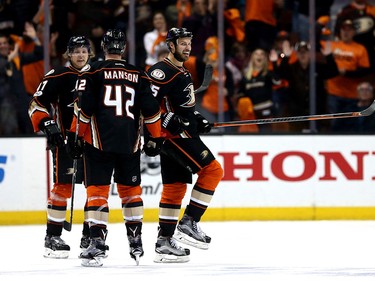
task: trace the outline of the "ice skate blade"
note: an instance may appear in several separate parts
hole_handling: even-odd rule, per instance
[[[190,260],[189,256],[177,256],[169,254],[160,254],[156,253],[154,260],[155,263],[185,263],[190,261]]]
[[[199,249],[206,250],[209,248],[209,243],[206,243],[196,240],[188,235],[184,233],[177,230],[173,237],[175,239],[180,242],[190,246],[192,246]]]
[[[135,260],[137,266],[139,265],[140,257],[142,257],[144,253],[143,254],[143,250],[135,249],[134,250],[130,252],[130,257]]]
[[[45,258],[60,259],[67,259],[69,256],[69,251],[55,251],[49,248],[45,248],[45,251],[43,255]]]
[[[135,261],[137,266],[139,266],[140,254],[135,254],[134,257]]]
[[[103,262],[102,261],[103,257],[95,257],[91,259],[82,259],[81,264],[82,266],[87,267],[98,267],[103,266]]]

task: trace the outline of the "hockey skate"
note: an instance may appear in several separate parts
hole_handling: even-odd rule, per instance
[[[156,255],[154,262],[159,263],[182,263],[187,262],[191,259],[189,259],[190,251],[189,249],[183,248],[177,245],[176,241],[171,237],[167,237],[159,236],[157,239],[156,245],[155,249]]]
[[[90,241],[90,237],[87,235],[82,235],[80,245],[81,252],[82,252],[89,247]],[[109,246],[107,245],[105,245],[105,250],[107,251],[109,250]]]
[[[64,240],[62,240],[60,236],[54,236],[46,235],[45,240],[45,251],[43,256],[47,258],[64,259],[68,258],[69,256],[70,246],[66,244]]]
[[[139,259],[144,255],[144,251],[143,251],[141,235],[139,233],[136,237],[128,236],[129,246],[129,251],[131,258],[132,258],[136,261],[136,265],[139,265]]]
[[[81,239],[80,244],[81,251],[83,251],[89,247],[90,241],[90,237],[87,235],[82,235]]]
[[[100,237],[96,237],[98,238],[94,238],[90,239],[90,243],[87,249],[86,249],[80,254],[79,258],[83,259],[82,260],[81,265],[87,267],[98,267],[103,265],[102,259],[106,258],[107,257],[106,252],[107,247],[105,244],[105,240]]]
[[[177,227],[177,230],[174,236],[175,239],[180,242],[197,248],[205,250],[209,248],[209,245],[212,239],[204,233],[200,228],[199,224],[193,220],[193,218],[185,214],[180,221]]]
[[[128,241],[129,241],[129,253],[131,257],[135,260],[137,266],[138,264],[139,266],[139,260],[144,254],[142,243],[141,235],[142,233],[142,222],[128,222],[124,225],[126,225]]]

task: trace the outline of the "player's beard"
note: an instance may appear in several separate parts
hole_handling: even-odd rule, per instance
[[[182,53],[176,52],[173,54],[175,59],[180,62],[184,62],[187,61],[188,57],[186,59],[185,57]]]

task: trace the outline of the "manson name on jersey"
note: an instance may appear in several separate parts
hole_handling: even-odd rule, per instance
[[[137,83],[138,82],[139,74],[130,73],[123,70],[105,70],[104,73],[104,78],[107,79],[123,79],[127,80],[131,82]]]

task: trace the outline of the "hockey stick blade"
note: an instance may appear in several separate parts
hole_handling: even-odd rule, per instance
[[[343,118],[364,117],[372,115],[375,111],[375,99],[372,104],[367,108],[361,111],[357,112],[349,112],[328,114],[316,115],[299,116],[291,117],[280,117],[263,119],[247,120],[234,121],[224,122],[220,122],[212,123],[213,127],[229,127],[247,125],[252,125],[259,124],[257,125],[274,123],[291,122],[309,121],[320,120],[325,120]]]
[[[204,91],[208,88],[208,87],[211,81],[213,72],[213,66],[209,64],[206,64],[205,68],[203,81],[200,87],[193,92],[196,94],[200,93]]]
[[[72,223],[68,222],[69,221],[64,221],[63,226],[63,228],[67,231],[71,231],[72,227]]]

